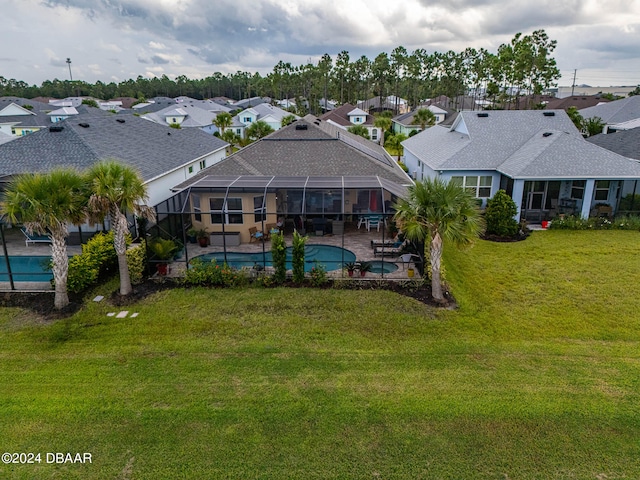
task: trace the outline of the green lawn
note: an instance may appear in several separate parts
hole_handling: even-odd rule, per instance
[[[446,252],[446,276],[461,307],[455,311],[437,311],[392,292],[294,289],[176,290],[157,294],[126,310],[139,312],[137,319],[108,317],[105,313],[119,310],[104,303],[88,302],[86,308],[68,320],[45,324],[26,311],[4,309],[0,325],[0,452],[42,452],[42,464],[0,466],[1,479],[255,479],[348,479],[434,478],[453,479],[640,479],[640,233],[607,231],[587,232],[548,231],[534,233],[526,242],[498,244],[480,241],[472,250]],[[45,452],[91,452],[91,465],[46,465]]]

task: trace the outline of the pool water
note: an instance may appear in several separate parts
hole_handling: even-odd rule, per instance
[[[323,265],[327,271],[340,270],[344,263],[355,262],[356,256],[354,253],[346,249],[329,245],[305,245],[305,271],[308,272],[315,266],[316,261]],[[259,266],[272,266],[272,258],[270,250],[263,253],[227,252],[226,257],[226,263],[230,266],[236,268]],[[225,262],[225,254],[222,252],[218,252],[201,255],[194,258],[209,262],[214,259],[221,264]],[[286,251],[287,269],[292,269],[292,247],[287,247]]]
[[[54,276],[47,266],[51,258],[50,256],[8,256],[14,282],[49,282]],[[0,282],[9,282],[7,264],[4,256],[0,256]]]
[[[398,266],[394,263],[383,261],[378,260],[369,262],[372,267],[370,271],[372,273],[383,274],[381,273],[388,274],[394,272],[398,270]]]

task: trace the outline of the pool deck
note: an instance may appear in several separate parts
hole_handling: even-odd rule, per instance
[[[382,274],[368,272],[364,278],[370,280],[382,279],[397,280],[408,280],[407,266],[402,264],[396,255],[375,256],[371,244],[371,240],[382,241],[382,231],[378,232],[374,230],[369,232],[364,228],[359,229],[351,225],[346,225],[344,236],[327,234],[322,236],[308,235],[307,245],[321,244],[344,248],[354,253],[358,262],[380,260],[396,264],[398,268],[395,272]],[[271,246],[271,241],[244,243],[237,246],[227,246],[227,252],[259,253],[263,251],[270,252]],[[201,247],[197,244],[187,244],[187,255],[188,259],[205,254],[222,252],[224,248],[217,246]],[[186,267],[184,258],[171,264],[169,276],[180,276]],[[348,278],[347,273],[341,270],[327,272],[330,278]],[[287,246],[292,246],[293,234],[285,234],[285,241]],[[416,270],[413,280],[421,278]],[[362,279],[356,271],[353,279]]]

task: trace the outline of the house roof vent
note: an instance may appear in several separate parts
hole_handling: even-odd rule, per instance
[[[50,132],[59,132],[63,131],[64,127],[62,126],[50,126],[49,129]]]
[[[551,111],[546,111],[542,113],[544,114],[542,115],[549,117],[555,116],[555,112]]]
[[[91,126],[87,123],[79,123],[78,125],[83,128],[88,128]]]
[[[308,129],[308,125],[303,123],[299,124],[296,124],[295,127],[296,130],[306,130]]]
[[[489,116],[489,114],[485,112],[480,112],[482,113],[477,113],[477,117],[481,118],[485,118]]]
[[[122,124],[125,123],[125,120],[120,118],[116,119],[116,123],[117,122]]]
[[[552,135],[554,133],[550,132],[544,132],[543,135],[543,137],[548,137]]]

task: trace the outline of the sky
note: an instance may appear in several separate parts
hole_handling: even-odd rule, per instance
[[[0,0],[0,76],[39,85],[45,80],[69,80],[69,59],[73,80],[117,82],[133,78],[158,76],[204,78],[216,72],[227,74],[240,70],[267,75],[280,60],[298,65],[316,61],[326,52],[334,59],[341,50],[348,50],[352,61],[365,54],[372,60],[380,51],[389,53],[400,44],[411,52],[420,47],[430,52],[461,51],[468,47],[485,48],[495,54],[500,44],[508,43],[518,31],[527,34],[542,28],[558,45],[553,54],[562,75],[558,85],[571,85],[576,69],[576,85],[613,86],[640,84],[640,0],[382,0]]]

